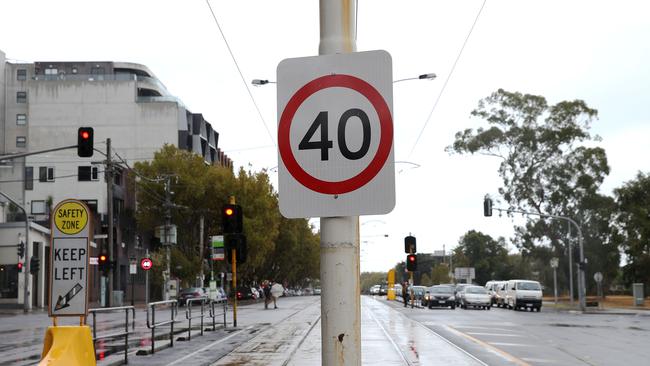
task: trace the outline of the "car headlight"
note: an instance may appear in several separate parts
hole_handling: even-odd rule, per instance
[[[455,300],[455,295],[454,297],[453,295],[449,297],[448,300],[453,300],[451,301]]]

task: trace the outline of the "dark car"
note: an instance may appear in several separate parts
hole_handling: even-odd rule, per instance
[[[256,299],[250,287],[244,286],[242,287],[238,287],[236,293],[237,299],[240,300],[252,300]]]
[[[454,294],[454,288],[450,286],[442,285],[438,285],[436,286],[432,286],[428,288],[423,301],[429,309],[436,307],[450,307],[451,309],[455,309],[456,305]]]
[[[387,295],[387,291],[388,287],[387,284],[382,284],[380,287],[379,291],[379,295],[382,296],[383,296]]]
[[[199,287],[193,287],[187,288],[181,290],[178,296],[177,300],[180,307],[186,304],[188,299],[195,298],[207,297],[208,296],[204,289]]]

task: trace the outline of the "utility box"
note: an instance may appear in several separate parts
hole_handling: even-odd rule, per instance
[[[112,302],[111,306],[116,307],[123,306],[123,304],[124,292],[120,290],[115,290],[113,291]]]
[[[642,283],[634,283],[633,285],[633,289],[634,305],[637,306],[643,306],[644,304],[644,284]]]

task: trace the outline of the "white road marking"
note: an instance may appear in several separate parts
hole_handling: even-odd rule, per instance
[[[505,337],[524,337],[523,335],[517,334],[508,334],[496,333],[492,333],[472,332],[467,332],[467,334],[476,335],[490,336]]]
[[[534,345],[526,344],[512,343],[494,342],[487,342],[490,344],[495,346],[499,346],[518,347],[537,347]]]
[[[530,358],[521,358],[524,360],[528,362],[537,363],[557,363],[557,361],[555,360],[546,359]]]

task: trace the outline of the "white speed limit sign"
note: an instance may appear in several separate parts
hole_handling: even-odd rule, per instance
[[[392,101],[392,63],[390,55],[384,51],[365,52],[287,59],[282,61],[277,67],[278,105],[279,194],[281,214],[288,218],[347,216],[367,214],[384,214],[390,212],[395,204]]]

